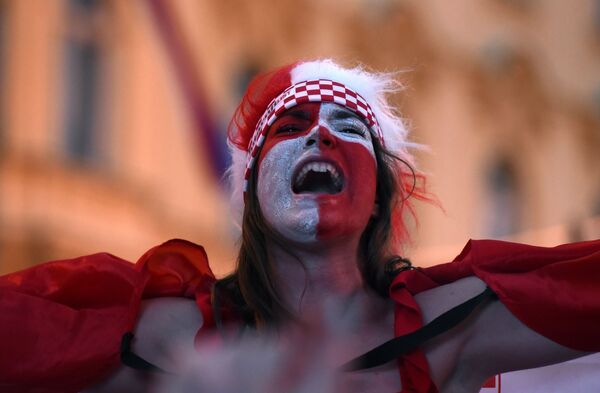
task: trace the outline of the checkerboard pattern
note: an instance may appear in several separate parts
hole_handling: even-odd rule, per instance
[[[341,83],[324,79],[317,79],[300,82],[291,86],[274,99],[270,103],[257,124],[252,138],[249,143],[248,156],[244,178],[244,192],[246,192],[248,180],[254,163],[263,144],[268,130],[282,112],[299,104],[310,102],[333,102],[351,110],[365,119],[370,127],[374,136],[385,146],[381,129],[375,117],[371,108],[364,98],[354,91]]]

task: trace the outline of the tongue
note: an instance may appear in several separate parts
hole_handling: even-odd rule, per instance
[[[299,184],[294,187],[294,192],[299,193],[323,193],[334,194],[340,192],[335,185],[333,180],[329,172],[316,172],[310,171],[305,177],[303,181]]]
[[[332,194],[336,192],[335,191],[331,186],[324,184],[316,184],[315,186],[307,188],[305,192],[324,193],[328,193]]]

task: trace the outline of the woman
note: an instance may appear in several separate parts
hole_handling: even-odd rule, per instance
[[[414,198],[427,199],[422,176],[414,171],[405,129],[388,105],[384,95],[394,89],[390,76],[371,74],[359,69],[343,69],[329,60],[295,63],[254,79],[233,118],[228,135],[234,162],[230,171],[234,204],[241,213],[242,242],[235,273],[216,282],[200,247],[174,240],[147,252],[133,268],[111,256],[97,255],[66,263],[62,261],[5,277],[1,286],[14,300],[3,306],[6,326],[27,326],[26,331],[10,330],[15,339],[8,343],[24,365],[0,364],[10,368],[1,379],[9,388],[46,386],[49,391],[75,391],[102,381],[87,391],[145,391],[149,373],[178,372],[171,347],[202,347],[201,337],[220,330],[226,340],[235,340],[247,326],[260,332],[284,331],[290,325],[303,332],[321,329],[324,299],[334,299],[335,307],[351,304],[361,312],[339,312],[328,336],[343,329],[345,340],[332,352],[332,362],[342,364],[389,340],[415,331],[441,314],[491,288],[500,300],[482,300],[468,317],[430,340],[420,342],[393,362],[386,358],[358,360],[350,368],[375,367],[342,377],[354,391],[476,392],[486,378],[499,372],[535,367],[568,360],[600,349],[595,329],[600,323],[600,302],[594,279],[600,272],[600,241],[546,249],[492,241],[470,242],[454,263],[417,271],[395,254],[406,239],[405,216]],[[21,309],[38,310],[48,319],[20,321],[16,315]],[[260,363],[258,350],[234,355]],[[42,344],[16,348],[34,333]],[[261,377],[274,384],[282,381],[276,370]],[[58,340],[68,347],[58,355],[49,349]],[[34,363],[30,359],[43,349],[50,353]],[[557,313],[570,322],[547,323]],[[52,327],[48,338],[38,331],[44,325]],[[274,391],[293,391],[280,385]],[[238,390],[247,389],[240,378]],[[39,304],[28,303],[33,295]],[[300,370],[311,362],[300,362]],[[69,307],[68,313],[55,304]]]

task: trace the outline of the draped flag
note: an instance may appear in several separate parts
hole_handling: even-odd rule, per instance
[[[487,381],[483,386],[480,393],[574,393],[595,393],[600,392],[600,354],[594,354],[562,363],[534,369],[513,372],[495,376]]]
[[[487,380],[482,386],[480,393],[501,393],[501,375],[495,375]]]

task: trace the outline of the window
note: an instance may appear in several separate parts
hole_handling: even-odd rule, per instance
[[[261,71],[261,69],[256,62],[249,60],[242,60],[241,63],[242,65],[237,68],[234,72],[232,80],[234,81],[233,88],[233,94],[236,104],[241,99],[247,88],[252,79]]]
[[[5,15],[4,10],[5,4],[4,0],[0,0],[0,86],[3,86],[4,76],[4,66],[5,56],[4,52],[5,44]],[[1,163],[2,152],[4,145],[3,146],[4,127],[4,110],[5,106],[4,99],[4,95],[0,95],[0,165]],[[4,272],[3,259],[5,252],[2,252],[6,249],[5,240],[2,235],[1,229],[0,232],[0,271]],[[0,182],[0,203],[3,196],[2,191],[3,182]],[[2,226],[4,217],[0,216],[0,229]]]
[[[100,117],[100,97],[101,61],[102,51],[98,23],[102,0],[69,0],[68,5],[69,10],[65,44],[64,62],[65,82],[65,132],[64,145],[67,156],[80,163],[90,163],[99,159],[99,136],[98,129]]]
[[[503,40],[499,39],[487,41],[480,51],[480,57],[485,67],[489,70],[498,74],[505,73],[510,70],[511,67],[516,59],[516,54],[511,46]]]
[[[516,174],[514,168],[507,159],[501,158],[492,163],[492,164],[485,174],[484,182],[486,190],[486,201],[483,216],[483,223],[484,235],[494,237],[502,237],[516,233],[520,228],[520,200]]]
[[[600,34],[600,0],[596,0],[594,4],[593,16],[595,29],[598,34]]]
[[[592,103],[595,114],[598,119],[600,119],[600,84],[598,84],[594,90],[592,94]]]
[[[600,218],[600,193],[599,191],[596,197],[592,206],[592,215]]]
[[[0,86],[4,86],[4,77],[5,63],[6,59],[4,49],[5,51],[6,27],[6,22],[4,8],[5,10],[5,2],[2,0],[0,0]],[[4,113],[5,103],[3,102],[4,96],[0,96],[0,152],[3,148],[4,122]]]
[[[500,3],[507,4],[505,5],[510,6],[516,9],[523,10],[529,9],[533,6],[533,2],[530,0],[500,0]]]

